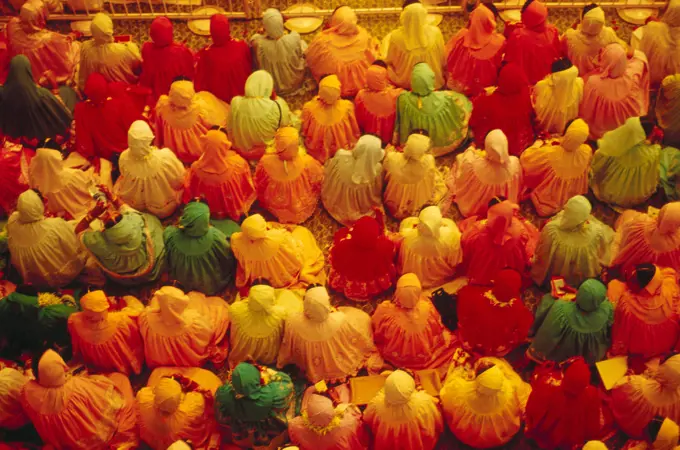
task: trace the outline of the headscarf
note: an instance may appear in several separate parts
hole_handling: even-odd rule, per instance
[[[322,428],[327,427],[335,417],[335,409],[333,406],[333,402],[329,398],[316,394],[312,394],[306,408],[306,415],[310,424],[315,427]]]
[[[218,47],[223,46],[232,40],[230,33],[230,26],[228,18],[222,14],[216,14],[211,16],[210,23],[210,32],[213,43],[213,45]]]
[[[664,205],[660,210],[657,219],[657,229],[662,235],[675,234],[680,228],[680,202],[672,202]]]
[[[179,289],[171,286],[164,286],[157,291],[154,295],[157,301],[157,306],[151,311],[160,313],[161,320],[168,326],[179,326],[184,324],[183,314],[189,303],[189,297]]]
[[[624,74],[628,65],[628,59],[625,48],[617,43],[612,43],[603,48],[600,53],[599,60],[599,72],[603,78],[619,78]]]
[[[389,406],[393,406],[397,407],[406,404],[416,390],[416,386],[413,377],[401,370],[396,370],[387,377],[384,387],[385,397],[385,404]]]
[[[254,146],[270,141],[279,127],[287,122],[288,111],[287,106],[271,99],[274,83],[272,76],[267,71],[259,70],[254,72],[246,80],[244,97],[235,97],[232,101],[232,114],[231,121],[232,137],[237,148],[244,151],[248,151]]]
[[[341,84],[339,78],[335,75],[330,75],[325,77],[320,81],[319,85],[319,89],[318,96],[325,104],[329,106],[334,104],[340,99],[341,95]]]
[[[205,235],[208,231],[210,227],[210,210],[207,204],[200,202],[191,202],[186,205],[179,222],[180,228],[186,235],[193,237],[200,237]]]
[[[382,167],[381,162],[385,153],[382,147],[382,143],[379,137],[369,135],[363,135],[357,142],[352,152],[355,162],[352,177],[353,184],[361,184],[372,183],[375,178],[380,172]]]
[[[629,150],[645,140],[646,136],[645,132],[641,124],[639,117],[630,117],[624,124],[613,130],[606,132],[598,142],[598,151],[603,154],[610,157],[618,157],[624,155]]]
[[[83,296],[80,300],[80,305],[82,310],[95,313],[101,313],[109,310],[110,305],[105,293],[101,290],[97,290],[89,292]]]
[[[404,38],[406,49],[409,51],[420,48],[426,48],[429,46],[428,37],[426,33],[427,19],[427,9],[419,2],[408,5],[402,12],[400,16],[401,25],[404,31]]]
[[[28,190],[19,195],[17,202],[17,210],[19,222],[24,223],[31,223],[44,219],[44,205],[39,195],[34,190]]]
[[[479,375],[475,380],[477,388],[477,393],[482,396],[492,396],[502,389],[505,378],[502,370],[498,365],[494,365]]]
[[[377,92],[383,91],[389,86],[387,69],[379,65],[370,65],[366,72],[366,86],[371,90]]]
[[[594,279],[588,279],[581,284],[576,293],[575,302],[579,309],[586,312],[595,312],[606,299],[607,289],[605,285],[598,280]]]
[[[269,313],[274,308],[276,299],[275,290],[272,286],[261,284],[259,285],[255,285],[250,288],[248,295],[248,305],[249,309],[258,312],[264,312]]]
[[[409,309],[413,309],[417,304],[420,298],[422,291],[422,286],[416,274],[412,273],[407,273],[398,278],[395,294],[395,302],[404,308]]]
[[[320,323],[325,321],[331,311],[330,298],[326,288],[322,286],[319,286],[308,289],[304,296],[303,303],[303,310],[305,316],[314,322]]]
[[[413,93],[421,97],[427,96],[435,90],[435,73],[427,63],[418,63],[413,67],[411,78],[411,89]],[[419,109],[421,106],[419,101],[419,103]]]
[[[113,34],[114,30],[113,26],[113,22],[109,16],[103,13],[97,13],[92,20],[91,27],[91,34],[96,44],[105,44],[114,42],[114,38]]]
[[[65,135],[71,126],[72,116],[69,110],[48,90],[37,86],[33,77],[30,63],[27,57],[23,55],[18,55],[12,58],[4,85],[0,86],[0,131],[7,136],[13,138],[23,138],[41,141],[47,138],[53,138],[59,135]]]
[[[298,155],[300,142],[298,130],[293,127],[282,127],[277,130],[274,140],[274,144],[277,156],[284,161],[284,168],[285,166],[285,162],[292,160]]]
[[[190,81],[180,80],[172,83],[168,96],[171,104],[176,108],[187,109],[192,105],[195,94],[194,84]]]
[[[572,152],[578,149],[581,145],[585,143],[589,135],[589,128],[587,124],[584,120],[579,118],[573,121],[568,127],[561,142],[561,146],[567,151]]]
[[[39,0],[33,0],[25,2],[21,7],[19,16],[22,29],[27,33],[35,33],[45,28],[47,20],[49,16],[49,10],[43,2]]]
[[[537,0],[533,0],[521,13],[521,21],[526,27],[534,31],[539,32],[545,28],[545,24],[548,14],[548,10],[544,3]]]
[[[359,37],[358,19],[356,14],[352,8],[348,6],[341,6],[335,10],[330,19],[328,32],[333,33],[344,39],[333,39],[334,45],[340,48],[349,47],[355,44],[360,36]]]
[[[157,17],[152,22],[150,26],[149,33],[154,45],[160,48],[168,46],[173,43],[173,26],[171,21],[166,17]]]
[[[508,201],[504,201],[489,208],[487,215],[487,222],[486,226],[490,231],[494,243],[501,246],[509,237],[507,233],[511,225],[515,210],[517,210],[518,206]]]
[[[267,235],[267,227],[265,219],[259,214],[255,214],[248,217],[243,221],[241,225],[241,229],[244,234],[248,239],[253,240],[259,240],[264,239]]]
[[[432,144],[430,138],[427,136],[415,133],[412,133],[408,138],[406,142],[403,150],[404,156],[408,159],[416,161],[420,160],[426,153],[430,149]]]
[[[179,408],[182,398],[182,389],[180,384],[172,378],[163,377],[154,388],[154,405],[162,414],[167,415],[174,413]]]
[[[587,387],[590,385],[591,373],[587,363],[582,358],[578,358],[571,364],[569,366],[565,372],[561,387],[563,392],[568,396],[576,397]]]
[[[590,10],[584,15],[580,24],[580,29],[583,34],[590,36],[595,36],[599,34],[602,30],[604,26],[605,20],[605,14],[602,8],[601,9],[599,6]]]
[[[209,173],[219,174],[223,173],[228,169],[227,164],[227,153],[231,148],[232,144],[229,140],[226,134],[218,130],[211,130],[201,137],[201,141],[203,146],[203,152],[199,160],[192,165],[194,169]]]
[[[419,215],[418,229],[418,235],[439,238],[443,217],[440,208],[437,206],[429,206],[423,209],[422,209]]]
[[[504,133],[500,129],[495,129],[490,131],[485,138],[485,144],[486,158],[502,165],[506,165],[509,160],[508,145],[508,140]]]
[[[192,450],[190,446],[184,441],[180,440],[176,441],[167,448],[167,450]]]
[[[284,22],[283,17],[279,10],[274,8],[269,8],[264,11],[263,17],[263,25],[267,36],[273,39],[278,39],[283,36],[285,31],[284,26]]]
[[[528,98],[529,88],[529,84],[525,74],[520,65],[515,63],[508,63],[501,68],[499,75],[497,89],[493,92],[506,97],[511,98],[515,97],[524,100],[525,97]],[[515,106],[515,104],[511,102],[507,104]]]
[[[130,153],[132,156],[138,159],[143,159],[150,155],[153,150],[152,143],[155,137],[148,123],[139,119],[132,124],[128,132],[128,142]]]
[[[65,170],[64,163],[61,153],[57,150],[46,148],[39,148],[29,167],[29,180],[32,187],[36,188],[44,194],[58,191],[64,186],[63,177]]]
[[[468,28],[463,38],[463,45],[469,49],[478,50],[484,47],[492,41],[496,28],[496,23],[495,18],[491,10],[484,5],[482,3],[474,9],[470,15]]]
[[[564,206],[559,218],[559,228],[563,230],[572,230],[584,223],[590,216],[592,207],[589,201],[583,195],[577,195],[569,199]]]
[[[88,76],[84,89],[84,92],[88,100],[89,100],[96,104],[102,104],[108,97],[108,83],[103,75],[97,72],[94,72]]]
[[[255,398],[261,387],[260,376],[260,372],[254,365],[246,363],[239,363],[234,369],[231,374],[231,382],[235,393],[238,395],[250,398]]]
[[[68,370],[68,367],[61,356],[53,350],[49,349],[41,357],[38,364],[38,381],[41,386],[46,387],[58,387],[64,385],[66,382],[66,374]]]
[[[501,302],[506,303],[514,299],[520,299],[521,296],[522,280],[521,274],[515,270],[511,269],[501,269],[496,275],[493,283],[492,292],[494,297]]]

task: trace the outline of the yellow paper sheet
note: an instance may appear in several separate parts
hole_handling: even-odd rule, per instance
[[[619,380],[624,377],[628,369],[627,362],[627,357],[623,356],[620,356],[595,363],[606,390],[610,390],[615,384]]]

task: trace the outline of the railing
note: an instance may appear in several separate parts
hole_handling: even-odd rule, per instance
[[[161,15],[176,20],[208,19],[213,12],[200,12],[203,7],[212,6],[221,8],[228,17],[235,19],[245,19],[251,17],[260,17],[259,13],[268,7],[274,7],[284,10],[299,3],[293,0],[106,0],[64,0],[64,12],[51,13],[50,20],[86,20],[98,12],[105,12],[117,20],[150,20]],[[401,12],[401,0],[376,0],[369,2],[362,0],[337,0],[338,5],[346,4],[353,7],[356,13],[361,16],[396,15]],[[610,8],[664,8],[668,2],[649,0],[607,0],[597,2],[600,6]],[[429,13],[444,14],[460,13],[463,9],[459,0],[433,0],[438,3],[428,5]],[[327,8],[319,8],[309,12],[304,11],[284,13],[287,18],[300,17],[323,17],[331,15],[335,9]],[[576,1],[570,0],[554,0],[545,2],[549,8],[580,8],[591,3],[591,0]],[[504,0],[493,3],[499,10],[518,9],[524,0]],[[363,7],[368,3],[385,3],[384,6]],[[8,17],[0,17],[1,20]]]

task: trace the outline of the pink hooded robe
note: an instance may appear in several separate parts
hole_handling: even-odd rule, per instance
[[[49,13],[44,3],[39,0],[30,0],[22,5],[19,17],[12,18],[7,25],[6,33],[10,58],[19,54],[24,54],[30,61],[34,79],[37,83],[49,70],[57,84],[64,84],[73,79],[80,57],[80,44],[70,36],[47,30],[46,23]]]
[[[590,139],[600,139],[605,132],[619,128],[629,117],[641,117],[647,114],[649,106],[649,90],[650,82],[647,62],[645,56],[641,52],[637,52],[629,59],[624,48],[618,43],[608,45],[601,50],[599,66],[596,70],[584,77],[584,91],[583,98],[580,108],[580,117],[588,123],[590,130]]]

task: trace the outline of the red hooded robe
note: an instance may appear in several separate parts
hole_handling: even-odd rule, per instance
[[[199,51],[197,55],[197,61],[195,81],[195,92],[208,91],[224,101],[230,103],[233,97],[245,95],[245,83],[252,70],[252,58],[250,49],[246,42],[231,37],[229,21],[226,16],[219,14],[211,16],[210,31],[213,43]]]

